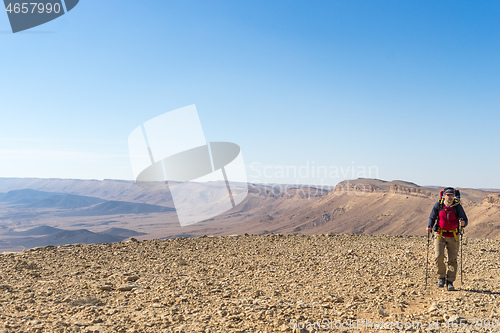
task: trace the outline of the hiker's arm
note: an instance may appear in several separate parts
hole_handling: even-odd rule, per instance
[[[428,233],[430,228],[432,231],[432,229],[438,216],[438,207],[439,203],[436,203],[433,208],[430,215],[427,228],[428,228]]]
[[[464,210],[462,206],[460,205],[456,208],[458,208],[458,217],[459,219],[463,219],[465,223],[464,227],[468,225],[468,219]]]

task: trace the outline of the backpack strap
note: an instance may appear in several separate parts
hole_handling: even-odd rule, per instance
[[[455,239],[458,243],[458,235],[457,237],[458,228],[457,228],[453,230],[447,230],[441,229],[438,225],[437,229],[439,234],[438,239],[440,240],[442,237],[443,232],[452,232]]]

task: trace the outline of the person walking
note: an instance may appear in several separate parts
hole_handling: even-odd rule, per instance
[[[429,219],[427,229],[428,235],[434,230],[437,236],[434,241],[435,257],[435,261],[437,268],[438,281],[437,285],[440,289],[446,285],[448,291],[455,290],[453,283],[455,281],[457,273],[457,258],[459,250],[459,240],[461,229],[468,225],[468,219],[462,206],[459,199],[459,191],[451,187],[448,187],[443,190],[443,194],[439,201],[433,206]],[[445,249],[446,247],[448,260],[446,267],[445,263]]]

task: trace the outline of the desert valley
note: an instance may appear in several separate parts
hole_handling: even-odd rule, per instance
[[[129,181],[111,180],[11,179],[0,179],[0,251],[17,251],[37,246],[77,243],[105,243],[119,241],[134,237],[140,240],[180,237],[195,237],[203,235],[282,234],[319,234],[336,233],[386,235],[425,235],[425,229],[432,206],[438,199],[440,187],[422,187],[412,183],[400,181],[389,182],[373,179],[361,179],[344,181],[333,187],[249,184],[249,194],[242,203],[225,213],[203,222],[180,228],[172,200],[167,190],[146,190]],[[500,191],[472,189],[462,189],[462,203],[470,221],[467,231],[467,237],[500,239]]]

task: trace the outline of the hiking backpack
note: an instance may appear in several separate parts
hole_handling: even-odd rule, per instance
[[[439,234],[439,238],[440,240],[444,232],[449,232],[453,233],[455,240],[458,241],[457,233],[459,232],[459,227],[458,206],[460,203],[460,192],[458,189],[454,189],[455,193],[455,197],[453,202],[450,207],[444,207],[444,193],[446,189],[440,191],[440,197],[438,213],[439,212],[436,222],[437,231]],[[439,225],[440,221],[444,220],[445,222],[449,220],[449,216],[450,212],[453,212],[455,216],[457,224],[452,226],[448,224],[443,225]],[[446,219],[441,219],[443,212],[448,215]]]

